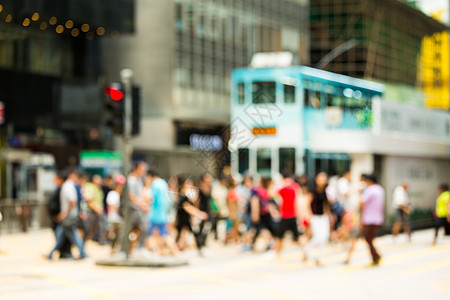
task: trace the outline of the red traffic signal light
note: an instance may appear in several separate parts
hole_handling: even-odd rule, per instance
[[[117,85],[113,84],[112,85],[106,86],[105,89],[105,94],[111,98],[112,100],[119,101],[123,100],[124,96],[124,92],[123,92],[121,87]]]

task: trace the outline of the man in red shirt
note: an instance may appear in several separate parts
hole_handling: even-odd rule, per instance
[[[276,239],[275,250],[278,256],[280,255],[282,248],[282,242],[284,235],[287,231],[291,231],[293,235],[294,241],[297,241],[300,234],[299,233],[297,223],[297,197],[300,192],[300,188],[288,174],[283,174],[283,186],[278,192],[281,199],[279,205],[279,209],[281,218],[277,232]]]

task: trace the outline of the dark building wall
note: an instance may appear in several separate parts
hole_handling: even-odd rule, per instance
[[[61,21],[73,20],[77,24],[89,23],[93,27],[103,26],[108,30],[117,30],[121,32],[132,32],[134,28],[134,0],[4,0],[2,3],[6,13],[11,13],[20,23],[24,17],[30,17],[37,11],[43,19],[49,19],[54,15]]]
[[[30,74],[4,70],[0,70],[0,81],[2,84],[0,91],[0,98],[5,102],[6,108],[6,122],[13,122],[19,128],[25,128],[30,127],[30,124],[42,124],[42,126],[54,126],[53,118],[58,112],[58,87],[60,83],[58,79],[53,77]]]

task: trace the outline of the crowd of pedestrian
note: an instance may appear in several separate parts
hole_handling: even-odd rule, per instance
[[[357,240],[360,236],[366,240],[372,259],[372,265],[379,265],[382,256],[373,244],[384,220],[385,191],[373,174],[362,174],[356,190],[351,188],[350,172],[345,172],[340,176],[329,178],[326,173],[320,172],[310,180],[306,176],[296,177],[286,173],[278,180],[263,176],[256,177],[246,176],[240,178],[222,175],[215,179],[208,172],[197,178],[189,174],[179,174],[165,180],[153,169],[149,169],[145,162],[137,162],[129,176],[118,175],[101,178],[98,174],[88,178],[74,169],[65,174],[59,174],[54,178],[57,188],[48,205],[56,241],[54,247],[46,257],[51,260],[56,250],[62,258],[72,258],[71,245],[78,247],[79,258],[87,257],[84,246],[88,239],[111,247],[111,255],[124,259],[129,257],[150,258],[161,255],[172,255],[178,258],[183,250],[195,247],[201,257],[209,239],[214,239],[225,245],[236,244],[241,246],[243,251],[271,251],[280,257],[287,232],[292,241],[298,244],[305,261],[311,259],[318,265],[322,264],[323,248],[330,242],[348,243],[348,253],[344,263],[349,263]],[[396,211],[396,222],[393,228],[393,235],[397,236],[403,223],[405,233],[411,239],[411,228],[408,221],[411,207],[407,194],[408,184],[404,183],[396,188],[393,195],[393,204]],[[450,197],[447,185],[442,185],[436,207],[436,238],[432,241],[435,245],[439,228],[448,222]]]

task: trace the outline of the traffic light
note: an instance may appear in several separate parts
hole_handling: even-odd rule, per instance
[[[104,92],[106,100],[105,105],[107,112],[106,126],[110,127],[115,134],[120,135],[124,134],[125,122],[125,106],[126,96],[123,84],[119,82],[114,82],[104,87]],[[140,87],[133,84],[131,94],[131,130],[130,135],[138,135],[140,131],[140,108],[141,104],[140,97]]]
[[[110,127],[114,133],[119,135],[123,134],[124,130],[124,110],[125,92],[122,83],[118,82],[114,82],[104,87],[105,101],[105,105],[107,112],[106,126]]]

